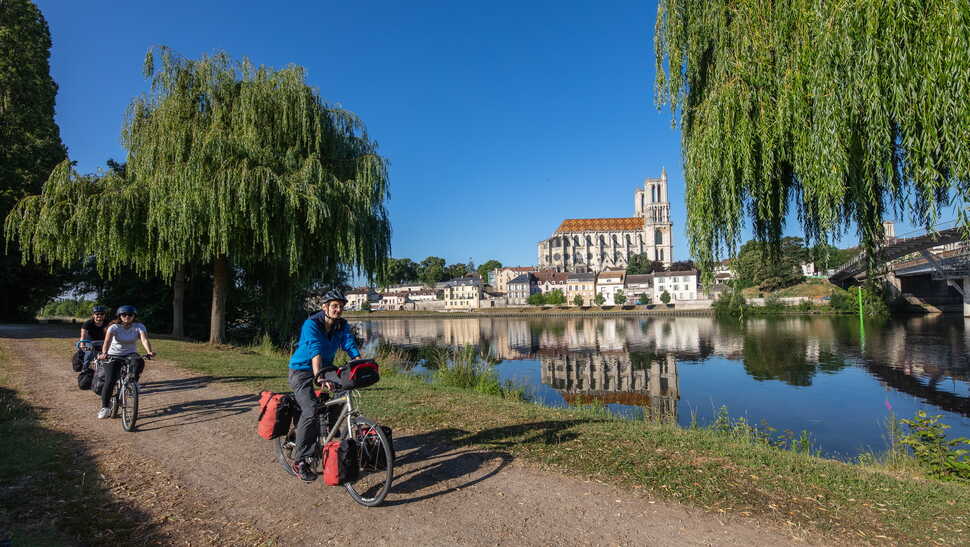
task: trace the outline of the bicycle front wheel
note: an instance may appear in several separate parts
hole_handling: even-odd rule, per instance
[[[126,381],[120,386],[121,412],[122,423],[124,430],[130,432],[134,430],[138,415],[139,395],[139,388],[137,382],[131,381]]]
[[[351,429],[351,438],[356,442],[358,471],[356,480],[345,482],[344,485],[351,497],[358,503],[371,508],[382,503],[390,488],[393,477],[393,468],[392,449],[389,441],[380,427],[372,421],[363,417],[353,418]]]

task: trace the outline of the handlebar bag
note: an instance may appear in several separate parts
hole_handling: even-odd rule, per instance
[[[353,361],[339,370],[339,375],[340,381],[344,388],[349,389],[357,389],[367,387],[376,383],[379,381],[379,369],[378,365],[375,361],[368,359],[362,359]]]
[[[331,486],[338,486],[346,482],[352,482],[357,480],[359,472],[358,457],[358,445],[353,439],[331,440],[323,448],[323,475],[325,484]]]
[[[74,372],[81,372],[83,367],[83,362],[84,350],[79,349],[72,355],[72,368]]]
[[[78,388],[82,390],[86,390],[91,389],[94,375],[94,371],[89,367],[80,372],[77,379],[78,384]]]
[[[295,402],[289,394],[279,394],[269,391],[262,391],[260,394],[257,433],[263,438],[269,440],[278,437],[287,433],[293,419]]]

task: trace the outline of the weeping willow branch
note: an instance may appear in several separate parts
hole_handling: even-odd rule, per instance
[[[856,226],[862,246],[871,250],[883,237],[881,220],[888,211],[908,216],[929,229],[946,206],[956,203],[962,221],[970,177],[970,5],[967,0],[821,1],[817,0],[659,0],[655,40],[657,65],[656,96],[658,107],[669,106],[682,131],[689,236],[692,254],[704,264],[736,249],[744,221],[749,218],[758,238],[778,244],[790,206],[794,206],[808,241],[826,241]]]

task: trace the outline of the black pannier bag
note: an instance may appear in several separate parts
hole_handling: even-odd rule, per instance
[[[358,359],[351,362],[344,366],[339,368],[338,375],[341,384],[344,389],[357,389],[371,386],[379,381],[379,368],[377,363],[370,359]]]
[[[378,435],[374,428],[369,428],[363,432],[363,437],[360,441],[363,445],[361,452],[361,466],[373,470],[380,470],[386,468],[386,456]],[[395,461],[396,457],[393,442],[393,432],[389,426],[379,426],[387,439],[391,449],[391,462]]]
[[[91,388],[97,395],[101,396],[107,373],[106,367],[100,361],[94,373],[92,381]]]
[[[72,357],[72,367],[73,371],[77,372],[81,372],[83,367],[83,363],[84,351],[79,348]]]
[[[82,390],[86,390],[91,389],[94,375],[94,371],[89,367],[79,373],[77,380],[78,384],[78,388]]]

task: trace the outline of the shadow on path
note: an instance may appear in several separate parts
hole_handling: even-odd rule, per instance
[[[455,452],[453,447],[484,444],[496,448],[509,447],[515,444],[538,442],[545,444],[557,444],[578,437],[578,433],[567,430],[578,424],[588,423],[592,420],[564,420],[535,422],[487,429],[473,434],[464,430],[451,428],[397,438],[393,441],[397,453],[396,466],[410,466],[406,469],[397,468],[390,493],[396,496],[414,494],[438,484],[467,478],[464,482],[449,486],[445,489],[402,499],[390,499],[384,503],[390,506],[411,503],[451,493],[479,483],[499,473],[513,461],[514,457],[504,450],[467,448]],[[484,472],[479,476],[473,476],[478,472]]]
[[[146,412],[141,418],[138,429],[145,431],[190,425],[227,418],[236,415],[249,412],[258,400],[258,396],[254,394],[243,394],[233,396],[211,399],[182,402]]]

